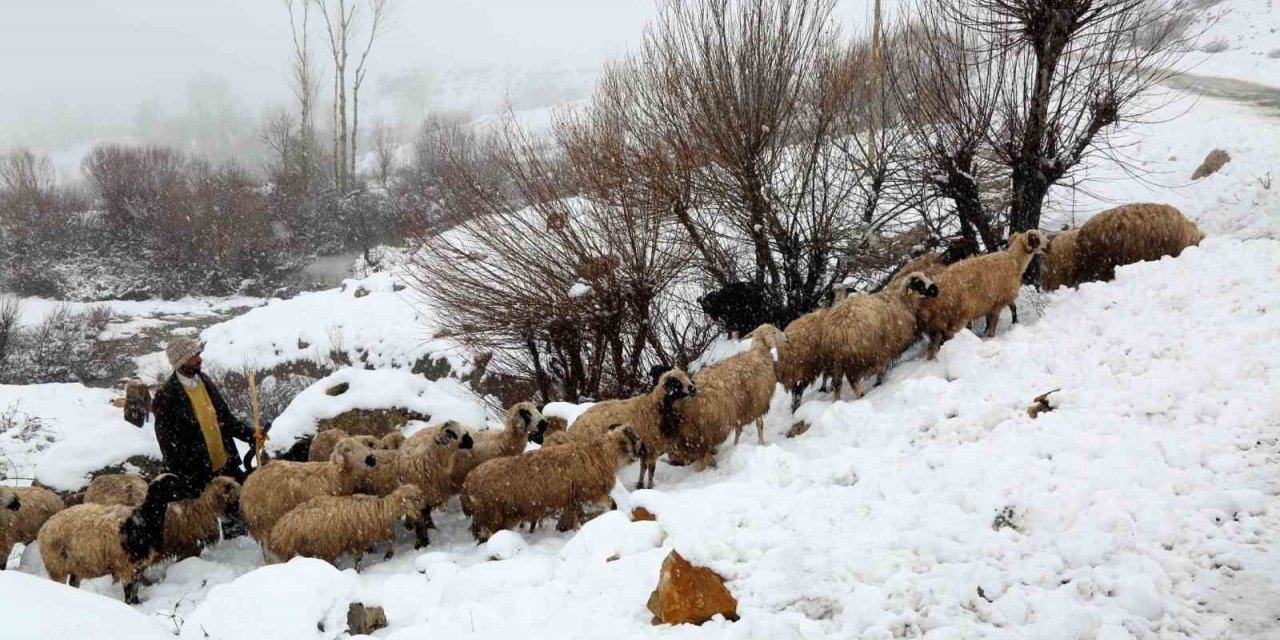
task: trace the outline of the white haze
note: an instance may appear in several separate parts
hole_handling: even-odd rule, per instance
[[[52,156],[62,179],[73,177],[80,158],[97,140],[155,141],[202,153],[216,160],[235,158],[253,165],[261,159],[256,139],[257,125],[271,108],[290,107],[289,61],[291,45],[287,13],[281,0],[39,0],[9,3],[0,25],[0,79],[5,89],[0,105],[0,151],[23,146]],[[603,62],[619,57],[636,44],[655,6],[650,0],[400,0],[393,30],[379,40],[370,58],[370,75],[362,97],[362,121],[399,123],[406,131],[429,110],[465,111],[477,116],[498,111],[507,100],[516,110],[538,108],[585,98]],[[865,23],[868,0],[841,3],[837,13],[847,28]],[[315,14],[312,44],[322,63],[325,55]]]

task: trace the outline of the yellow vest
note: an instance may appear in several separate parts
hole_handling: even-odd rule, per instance
[[[211,471],[216,472],[226,465],[228,458],[223,442],[216,412],[203,381],[198,378],[195,386],[190,388],[182,385],[186,391],[204,438],[211,464]]]

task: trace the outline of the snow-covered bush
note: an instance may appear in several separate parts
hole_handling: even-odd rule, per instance
[[[111,319],[111,312],[106,308],[92,307],[78,312],[66,305],[59,305],[37,325],[30,327],[17,327],[15,322],[8,324],[0,316],[0,383],[7,384],[84,381],[100,379],[107,374],[119,355],[111,344],[98,341],[97,337]]]

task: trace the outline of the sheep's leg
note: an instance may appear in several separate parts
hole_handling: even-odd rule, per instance
[[[1008,307],[1011,313],[1012,319],[1012,324],[1018,324],[1018,314],[1016,304],[1012,303]]]
[[[653,455],[646,463],[648,470],[648,483],[647,488],[652,489],[654,485],[654,477],[655,475],[657,458]]]
[[[861,377],[852,381],[853,390],[857,399],[861,399],[865,394],[865,390],[862,384]]]
[[[581,506],[575,503],[566,507],[557,523],[556,528],[557,532],[566,532],[577,528],[582,517],[581,510]]]
[[[840,367],[835,367],[832,373],[832,381],[834,392],[834,401],[841,401],[841,395],[844,379],[844,370]]]
[[[942,344],[943,340],[941,334],[935,333],[929,334],[930,343],[927,351],[927,355],[926,359],[931,361],[934,360]]]
[[[358,573],[361,569],[362,561],[365,554],[363,550],[355,553],[354,561],[353,566]]]
[[[74,574],[69,576],[67,582],[71,587],[76,588],[80,588],[80,578]]]
[[[529,521],[528,526],[528,532],[532,534],[535,532],[538,522],[539,521],[535,519]]]
[[[640,471],[639,479],[636,484],[636,489],[645,489],[645,484],[644,480],[647,469],[647,461],[642,459],[639,465]]]
[[[124,600],[125,604],[134,605],[140,604],[140,600],[138,594],[139,586],[136,575],[124,582]]]
[[[764,423],[762,417],[758,417],[756,420],[756,426],[758,434],[758,440],[761,445],[765,444],[764,431]]]
[[[734,430],[734,439],[733,443],[735,446],[739,444],[740,438],[742,431],[742,425],[735,425]]]
[[[986,337],[991,338],[995,336],[1000,313],[998,310],[986,315]]]
[[[801,384],[794,385],[791,389],[792,396],[791,401],[791,411],[793,414],[797,411],[802,400],[802,396],[805,386],[802,382]],[[828,389],[823,389],[824,393]]]

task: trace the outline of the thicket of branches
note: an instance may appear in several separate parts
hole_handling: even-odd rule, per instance
[[[716,331],[693,302],[701,292],[744,283],[762,292],[778,325],[816,307],[832,283],[845,280],[867,290],[921,246],[958,232],[992,251],[1011,230],[1035,227],[1049,189],[1069,176],[1089,154],[1106,149],[1109,134],[1144,113],[1139,97],[1156,82],[1174,38],[1140,0],[920,0],[909,22],[885,35],[887,60],[864,42],[846,40],[833,26],[827,0],[664,0],[637,53],[607,68],[588,107],[560,116],[545,139],[533,138],[509,123],[487,136],[440,127],[419,151],[436,166],[430,186],[444,207],[421,216],[414,268],[444,332],[495,358],[506,372],[531,381],[547,400],[609,397],[641,390],[649,364],[686,365]]]

